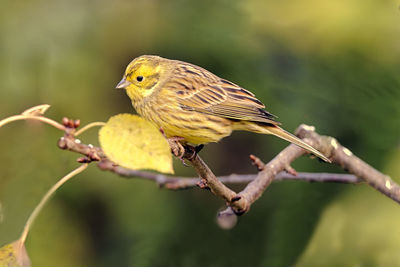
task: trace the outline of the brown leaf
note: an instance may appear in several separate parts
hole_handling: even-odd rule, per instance
[[[27,115],[36,116],[43,115],[50,107],[51,106],[47,104],[43,104],[41,105],[35,106],[28,109],[23,112],[22,111],[22,115]]]

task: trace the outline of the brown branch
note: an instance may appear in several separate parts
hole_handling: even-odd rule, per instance
[[[79,131],[75,130],[81,125],[79,120],[71,120],[64,118],[61,124],[41,115],[48,109],[50,105],[40,105],[27,110],[20,115],[11,116],[0,121],[0,127],[12,121],[30,119],[38,120],[49,124],[63,131],[64,135],[58,142],[59,148],[79,153],[85,156],[78,159],[79,162],[85,162],[100,161],[98,165],[102,170],[108,170],[125,177],[139,177],[153,181],[161,186],[171,189],[179,189],[192,187],[195,185],[209,189],[216,195],[222,198],[227,202],[228,208],[218,214],[221,227],[228,228],[233,226],[236,221],[236,216],[247,212],[251,206],[263,193],[272,181],[287,180],[299,180],[311,182],[326,182],[359,183],[363,181],[393,200],[400,203],[400,186],[388,176],[381,173],[357,157],[348,149],[339,144],[337,140],[331,137],[321,136],[316,133],[314,127],[305,125],[300,125],[296,132],[299,137],[328,157],[331,161],[352,174],[302,173],[297,173],[290,165],[293,161],[307,152],[296,145],[291,144],[283,150],[273,159],[269,163],[265,164],[258,158],[251,154],[250,158],[259,171],[257,175],[238,175],[234,174],[217,178],[206,164],[197,154],[197,149],[188,147],[187,151],[177,140],[169,143],[175,155],[183,153],[182,159],[189,160],[201,179],[195,178],[173,177],[143,171],[131,170],[116,165],[109,160],[100,148],[84,144],[74,137],[92,126],[98,126],[103,123],[91,123]],[[241,192],[237,193],[227,187],[224,183],[249,183]]]
[[[128,169],[114,164],[106,159],[100,161],[98,165],[100,169],[110,171],[127,178],[134,178],[148,180],[154,182],[161,187],[172,190],[181,190],[198,187],[201,180],[197,177],[189,177],[171,176],[152,172]],[[281,172],[274,178],[273,182],[290,181],[297,181],[327,183],[334,183],[357,184],[363,182],[363,180],[351,174],[325,173],[318,173],[300,172],[295,176],[285,172]],[[257,174],[233,174],[225,176],[218,176],[217,179],[224,184],[246,184],[252,181],[256,178]]]
[[[236,193],[227,187],[219,180],[216,177],[210,169],[200,157],[200,156],[196,155],[190,159],[190,161],[193,167],[194,167],[200,178],[204,180],[204,184],[216,195],[221,197],[226,201],[227,201],[229,204],[236,195]]]
[[[333,164],[337,164],[352,174],[332,174],[320,173],[316,174],[300,173],[296,175],[296,171],[289,166],[294,160],[306,153],[306,151],[292,144],[287,147],[266,165],[254,155],[250,157],[259,170],[258,175],[230,175],[217,178],[200,157],[186,152],[184,156],[191,163],[201,179],[195,178],[173,177],[143,171],[131,170],[118,166],[109,161],[100,148],[82,144],[74,138],[74,130],[69,131],[60,139],[58,144],[60,148],[80,153],[86,156],[80,161],[100,161],[99,167],[104,170],[108,170],[125,177],[140,177],[144,179],[152,180],[161,186],[170,189],[181,189],[195,186],[195,185],[208,188],[216,195],[224,199],[228,205],[228,209],[220,213],[222,217],[229,218],[230,214],[242,214],[248,211],[251,206],[262,194],[272,181],[287,180],[299,180],[313,182],[326,182],[359,183],[363,181],[395,201],[400,203],[400,186],[389,177],[379,172],[355,156],[346,148],[340,145],[334,138],[318,135],[311,126],[301,125],[296,131],[298,136],[330,158]],[[225,186],[225,183],[245,183],[249,182],[241,192],[237,193]]]
[[[400,186],[393,181],[390,177],[379,172],[366,163],[362,161],[351,153],[351,151],[339,144],[336,139],[331,137],[321,136],[316,133],[314,127],[308,126],[303,124],[296,130],[296,134],[306,142],[329,157],[333,164],[337,164],[344,169],[365,181],[370,185],[390,198],[400,203]],[[288,168],[295,159],[306,153],[306,151],[292,144],[281,152],[272,160],[269,162],[253,181],[248,184],[245,189],[238,194],[239,200],[231,205],[232,209],[237,215],[247,211],[253,202],[259,198],[271,182],[273,178],[280,172]]]
[[[321,137],[316,132],[306,129],[310,126],[302,125],[297,129],[297,135],[301,138],[305,138],[315,140],[314,146],[326,155],[328,155],[332,162],[340,166],[345,170],[354,175],[361,178],[371,186],[396,202],[400,203],[400,186],[388,176],[380,172],[356,156],[348,149],[340,144],[335,138],[329,137]]]
[[[250,207],[262,194],[270,184],[276,175],[281,172],[287,169],[291,162],[305,153],[306,151],[295,145],[291,144],[283,150],[273,159],[269,163],[265,165],[263,169],[258,173],[256,178],[245,187],[242,191],[238,193],[237,197],[238,199],[231,206],[236,214],[242,214],[248,211]]]

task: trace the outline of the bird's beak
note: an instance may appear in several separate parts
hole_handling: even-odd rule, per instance
[[[117,84],[116,89],[120,89],[128,87],[131,83],[124,78]]]

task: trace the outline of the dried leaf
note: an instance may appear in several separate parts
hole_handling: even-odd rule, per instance
[[[22,115],[29,115],[34,116],[43,115],[50,107],[51,106],[47,104],[43,104],[41,105],[35,106],[28,109],[23,112]]]
[[[173,173],[172,158],[170,147],[164,136],[160,132],[153,124],[138,116],[130,114],[120,114],[110,118],[106,125],[99,131],[99,138],[101,146],[104,152],[110,160],[124,167],[132,169],[151,169],[165,173]]]
[[[0,266],[15,267],[29,267],[31,266],[29,257],[28,257],[26,249],[23,243],[22,243],[18,240],[4,246],[0,248]]]

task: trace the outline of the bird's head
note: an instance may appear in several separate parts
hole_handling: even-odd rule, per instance
[[[156,86],[159,82],[165,69],[162,63],[166,60],[160,57],[144,55],[136,58],[132,61],[130,63],[127,67],[123,77],[116,87],[117,88],[123,88],[127,90],[127,94],[133,101],[140,100],[149,95],[153,92]]]

